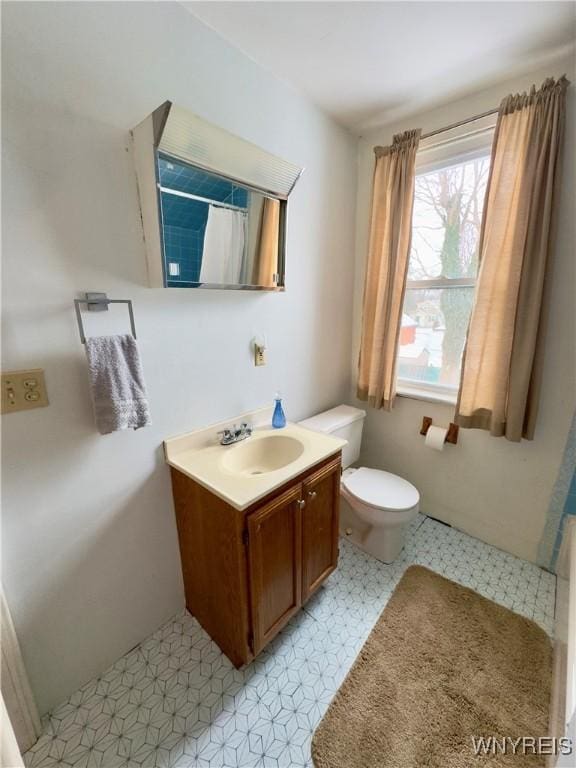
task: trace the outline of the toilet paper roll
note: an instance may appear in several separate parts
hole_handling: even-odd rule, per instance
[[[440,451],[444,450],[445,438],[449,429],[432,425],[428,429],[425,439],[425,445],[430,448]]]

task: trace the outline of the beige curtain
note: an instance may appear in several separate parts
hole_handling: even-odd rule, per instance
[[[365,279],[362,329],[357,396],[376,408],[391,409],[395,396],[395,382],[396,360],[411,238],[416,154],[421,130],[413,130],[393,137],[392,147],[375,147],[376,160],[374,177],[368,259]]]
[[[277,285],[274,276],[278,270],[278,256],[280,213],[280,202],[276,199],[265,197],[263,200],[253,279],[255,285],[270,287]]]
[[[566,81],[564,77],[557,81],[548,79],[540,90],[508,97],[501,104],[493,143],[491,167],[480,238],[480,269],[464,358],[456,420],[462,427],[488,429],[493,436],[503,436],[512,441],[533,439],[539,391],[543,349],[545,277],[551,244],[552,221],[555,210],[564,122]]]

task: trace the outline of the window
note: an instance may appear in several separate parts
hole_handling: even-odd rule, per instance
[[[464,152],[455,143],[445,144],[432,160],[425,147],[418,152],[412,232],[412,241],[398,350],[397,389],[400,394],[455,401],[459,385],[462,354],[473,302],[478,262],[478,248],[483,206],[490,164],[490,129],[473,152]]]

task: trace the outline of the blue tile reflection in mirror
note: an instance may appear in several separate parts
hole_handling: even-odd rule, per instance
[[[167,156],[158,155],[158,173],[160,185],[164,255],[164,271],[167,287],[195,287],[205,283],[253,284],[254,270],[248,269],[250,236],[248,220],[249,206],[263,199],[263,195],[255,193],[224,178],[189,165]],[[223,253],[225,244],[230,244],[233,254],[224,256],[226,264],[210,265],[206,262],[210,248],[219,254]],[[212,228],[208,227],[209,218],[213,218]]]

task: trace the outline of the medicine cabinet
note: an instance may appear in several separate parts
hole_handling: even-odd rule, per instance
[[[210,288],[280,291],[285,289],[286,233],[287,201],[303,169],[295,164],[285,161],[169,102],[166,102],[131,131],[150,286],[174,288]]]

